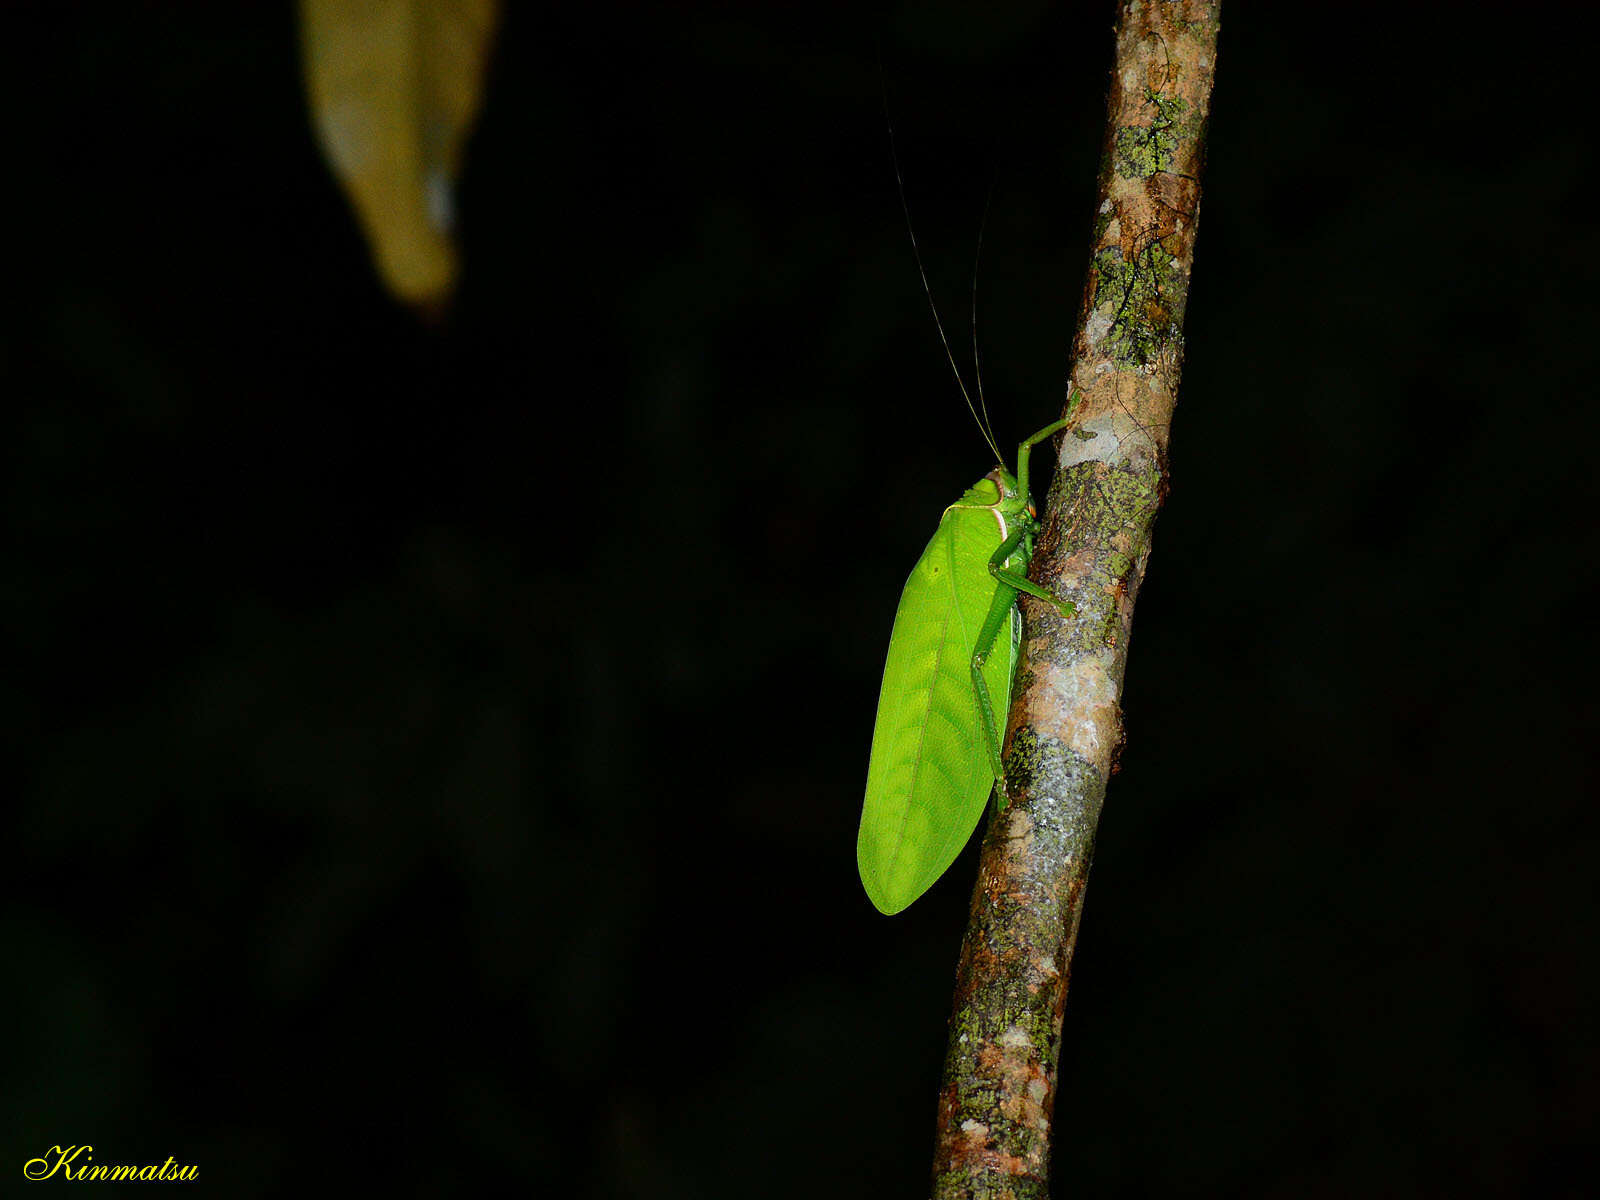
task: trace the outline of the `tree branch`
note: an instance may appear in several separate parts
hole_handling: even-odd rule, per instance
[[[1168,438],[1183,353],[1182,328],[1197,225],[1203,141],[1215,65],[1220,1],[1124,2],[1119,17],[1091,263],[1074,340],[1073,388],[1084,393],[1079,420],[1065,436],[1031,578],[1077,605],[1077,617],[1063,621],[1044,604],[1025,598],[1026,642],[1007,725],[1006,773],[1013,801],[988,826],[960,960],[939,1114],[933,1185],[934,1197],[1046,1197],[1062,1017],[1098,817],[1122,738],[1120,704],[1134,604],[1149,556],[1154,520],[1166,491]]]

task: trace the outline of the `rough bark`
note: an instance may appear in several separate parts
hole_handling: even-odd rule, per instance
[[[1169,430],[1183,353],[1182,329],[1199,210],[1202,151],[1216,56],[1220,2],[1124,3],[1119,15],[1091,261],[1075,336],[1071,387],[1086,397],[1063,443],[1030,576],[1053,593],[1075,601],[1077,617],[1064,621],[1042,604],[1025,598],[1026,644],[1008,719],[1005,766],[1013,802],[989,824],[960,960],[939,1113],[933,1184],[934,1197],[1046,1198],[1062,1018],[1098,818],[1122,739],[1120,700],[1136,596],[1148,561],[1154,520],[1165,493]]]

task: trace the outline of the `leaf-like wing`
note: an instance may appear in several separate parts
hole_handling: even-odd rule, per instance
[[[981,815],[994,780],[983,742],[970,666],[978,634],[997,589],[986,562],[1004,536],[998,512],[988,505],[952,505],[908,579],[898,607],[882,684],[858,843],[858,867],[869,898],[885,914],[899,912],[929,888],[958,856]],[[1014,617],[1002,629],[983,671],[1002,723],[1015,658]]]

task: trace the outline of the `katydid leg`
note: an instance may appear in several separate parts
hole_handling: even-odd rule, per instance
[[[1024,541],[1028,532],[1027,525],[1019,525],[997,548],[989,560],[989,569],[997,581],[997,588],[977,637],[971,667],[976,704],[993,775],[998,786],[1002,806],[1007,798],[1001,754],[1001,735],[988,686],[982,672],[1002,627],[1008,624],[1017,593],[1010,580],[1001,578],[999,565],[1007,560]],[[1031,592],[1039,590],[1031,581],[1021,580]],[[1008,576],[1019,578],[1013,572],[1004,572]]]
[[[1070,423],[1078,405],[1083,399],[1082,392],[1074,393],[1069,399],[1065,416],[1033,434],[1019,445],[1018,454],[1018,470],[1017,477],[1019,493],[1026,498],[1031,495],[1028,489],[1029,479],[1029,461],[1032,447],[1064,428]]]
[[[997,548],[986,565],[997,582],[997,587],[976,641],[971,670],[977,709],[988,755],[1003,807],[1008,798],[1001,755],[1001,735],[983,668],[1003,626],[1007,623],[1019,591],[1047,601],[1066,617],[1074,615],[1075,607],[1071,602],[1058,600],[1025,576],[1001,566],[1023,542],[1029,531],[1028,526],[1021,526],[1011,533]]]
[[[1029,526],[1021,526],[1004,540],[991,557],[988,563],[989,572],[1001,586],[1046,601],[1064,617],[1075,616],[1075,606],[1072,602],[1060,600],[1021,573],[1006,568],[1002,565],[1013,553],[1029,532]]]
[[[1003,583],[998,586],[978,636],[971,664],[971,673],[977,710],[993,777],[999,789],[1001,807],[1008,800],[1001,758],[1001,735],[994,711],[991,694],[983,675],[983,668],[1002,628],[1007,625],[1017,593]]]
[[[1023,575],[1003,568],[991,562],[989,571],[1001,585],[1014,591],[1024,593],[1045,601],[1053,607],[1064,617],[1071,617],[1075,615],[1075,606],[1072,602],[1058,599]]]

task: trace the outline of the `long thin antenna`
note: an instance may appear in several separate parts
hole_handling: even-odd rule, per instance
[[[919,273],[948,361],[970,413],[1000,465],[1004,467],[1004,459],[989,428],[979,416],[959,370],[937,310],[912,224],[901,167],[899,162],[888,102],[887,87],[880,70],[880,78],[886,123],[889,134],[890,146],[899,195]]]
[[[972,348],[976,383],[982,420],[989,443],[993,448],[996,444],[991,421],[987,409],[981,374],[981,355],[979,350],[977,308],[979,269],[983,239],[994,190],[994,184],[992,179],[979,229],[972,276],[971,315]],[[1000,465],[1005,466],[1002,457]]]

